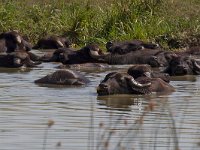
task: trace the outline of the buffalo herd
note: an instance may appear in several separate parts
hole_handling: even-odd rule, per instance
[[[200,54],[200,47],[191,47],[183,51],[173,51],[167,50],[158,44],[139,40],[121,41],[109,41],[105,44],[106,52],[102,50],[97,44],[91,43],[77,50],[71,47],[72,44],[69,39],[61,36],[51,36],[40,39],[34,46],[19,33],[19,31],[14,30],[6,32],[0,34],[0,67],[16,68],[23,67],[38,67],[38,64],[50,62],[59,62],[63,64],[60,67],[61,69],[51,74],[45,76],[35,81],[36,84],[46,84],[69,85],[85,85],[91,81],[76,71],[70,70],[73,66],[77,67],[91,67],[95,68],[108,67],[114,65],[134,64],[124,72],[109,72],[97,87],[98,96],[116,94],[140,94],[161,93],[171,92],[175,91],[174,87],[170,83],[170,76],[195,75],[200,75],[200,61],[197,59]],[[37,55],[34,51],[41,49],[42,55]],[[155,67],[159,68],[159,71],[153,71]]]

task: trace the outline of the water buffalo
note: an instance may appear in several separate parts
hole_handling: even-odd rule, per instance
[[[92,62],[90,63],[95,63],[101,62],[100,59],[96,59],[96,56],[98,56],[102,54],[102,52],[97,45],[93,44],[90,44],[84,47],[79,50],[74,50],[70,48],[63,48],[59,49],[54,52],[52,57],[48,60],[45,61],[49,61],[62,62],[64,64],[78,64]]]
[[[0,52],[6,52],[8,53],[16,51],[30,51],[32,47],[32,45],[30,43],[23,39],[23,38],[19,33],[18,31],[12,30],[14,31],[5,32],[0,34]]]
[[[192,57],[188,56],[176,56],[178,57],[173,57],[173,58],[170,62],[168,67],[163,71],[166,73],[167,73],[172,76],[189,75],[199,75],[200,73],[200,66],[199,64],[200,62]]]
[[[183,56],[189,56],[189,55],[199,58],[200,54],[200,46],[195,46],[191,47],[186,49],[186,50],[178,51],[174,52],[178,55]]]
[[[111,54],[113,53],[99,55],[95,55],[92,57],[112,65],[132,64],[148,64],[153,67],[156,67],[167,66],[169,62],[173,55],[177,55],[176,54],[172,52],[164,51],[157,49],[144,49],[140,50],[132,51],[131,52],[124,54]]]
[[[140,77],[136,79],[126,73],[122,73],[112,72],[113,73],[109,73],[99,85],[97,89],[97,92],[99,96],[103,95],[122,94],[149,94],[153,92],[164,93],[173,92],[174,90],[174,89],[171,85],[159,78]]]
[[[15,51],[17,52],[7,53],[1,53],[0,56],[0,67],[16,68],[24,66],[25,67],[34,67],[42,63],[40,62],[33,62],[30,58],[28,53],[27,52],[19,51]]]
[[[59,36],[51,36],[47,37],[40,39],[37,43],[33,48],[34,49],[52,49],[65,48],[63,47],[69,48],[71,44],[71,43],[67,38]]]
[[[90,82],[89,81],[89,80],[82,75],[74,71],[70,70],[58,70],[53,73],[41,78],[42,79],[35,80],[35,83],[40,84],[48,84],[65,85],[84,85]]]
[[[106,45],[107,51],[113,54],[124,54],[129,53],[129,52],[138,50],[146,48],[149,49],[155,49],[159,48],[159,45],[158,44],[150,43],[139,40],[133,40],[131,41],[115,42],[110,41],[106,43]]]
[[[170,83],[168,82],[170,82],[170,78],[169,74],[160,72],[158,71],[154,71],[150,68],[152,67],[148,65],[137,65],[133,66],[129,68],[128,69],[127,73],[133,77],[135,79],[139,78],[140,77],[145,77],[156,78],[160,78],[166,82]]]
[[[104,54],[99,48],[96,44],[90,44],[77,51],[70,49],[72,48],[63,48],[56,50],[51,58],[46,61],[56,61],[61,62],[64,64],[76,64],[92,62],[93,63],[107,63],[111,65],[135,64],[148,64],[152,66],[153,67],[167,66],[168,62],[171,58],[175,54],[172,52],[163,51],[158,49],[147,49],[132,51],[128,53],[124,54],[116,54],[108,53]]]
[[[189,48],[188,48],[185,53],[189,55],[195,55],[200,56],[200,46],[194,46]]]
[[[61,48],[57,49],[51,49],[46,51],[45,49],[44,55],[41,57],[41,61],[48,62],[61,62],[62,59],[66,59],[66,60],[68,59],[68,55],[72,55],[75,54],[75,50],[71,48]]]

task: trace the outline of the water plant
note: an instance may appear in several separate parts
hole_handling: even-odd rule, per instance
[[[43,148],[42,150],[46,150],[46,146],[47,142],[48,134],[49,129],[53,126],[55,122],[52,120],[48,120],[47,126],[45,130],[44,135]],[[59,145],[60,145],[60,144],[59,143]]]

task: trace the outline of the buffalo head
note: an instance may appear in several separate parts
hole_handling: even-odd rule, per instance
[[[191,74],[199,75],[200,73],[200,68],[199,61],[198,61],[195,59],[191,57],[187,56],[186,57],[184,56],[179,56],[175,57],[170,61],[169,66],[163,71],[166,73],[170,74],[172,76],[186,75],[188,74],[193,75]]]
[[[13,30],[14,31],[5,32],[0,34],[0,44],[1,42],[0,46],[1,52],[3,48],[4,52],[11,53],[9,52],[20,51],[30,51],[32,47],[32,45],[30,43],[23,39],[23,37],[17,32],[19,31]]]
[[[134,66],[133,66],[129,68],[127,73],[132,76],[132,77],[136,79],[140,77],[158,78],[160,78],[166,82],[170,82],[170,78],[169,74],[165,73],[162,73],[158,71],[154,71],[150,68],[152,67],[148,65],[136,65]]]
[[[151,84],[150,82],[142,84],[138,82],[131,76],[125,73],[121,73],[113,72],[111,73],[109,73],[99,85],[97,89],[98,96],[99,95],[104,95],[121,94],[146,94],[150,93],[149,89],[148,88]]]

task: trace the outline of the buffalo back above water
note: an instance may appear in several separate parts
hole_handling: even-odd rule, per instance
[[[89,81],[89,80],[82,75],[78,73],[75,71],[70,70],[66,69],[68,70],[59,70],[52,73],[41,78],[37,80],[35,80],[35,83],[40,84],[48,84],[65,85],[84,85],[90,82]]]
[[[100,57],[99,58],[105,62],[112,65],[116,65],[131,64],[148,64],[153,67],[167,66],[170,58],[170,56],[175,55],[173,52],[168,52],[156,49],[142,49],[144,50],[139,50],[130,52],[125,54],[119,55],[121,54],[114,54],[110,53]]]
[[[107,51],[112,53],[113,54],[124,54],[128,53],[132,51],[140,50],[145,48],[150,49],[155,49],[160,47],[156,44],[148,42],[146,42],[139,40],[132,40],[130,41],[114,42],[110,41],[106,43],[106,45]]]
[[[68,38],[57,36],[51,36],[43,38],[39,40],[38,40],[37,44],[32,48],[35,49],[55,49],[62,48],[66,47],[64,48],[69,48],[71,44],[71,43]]]

